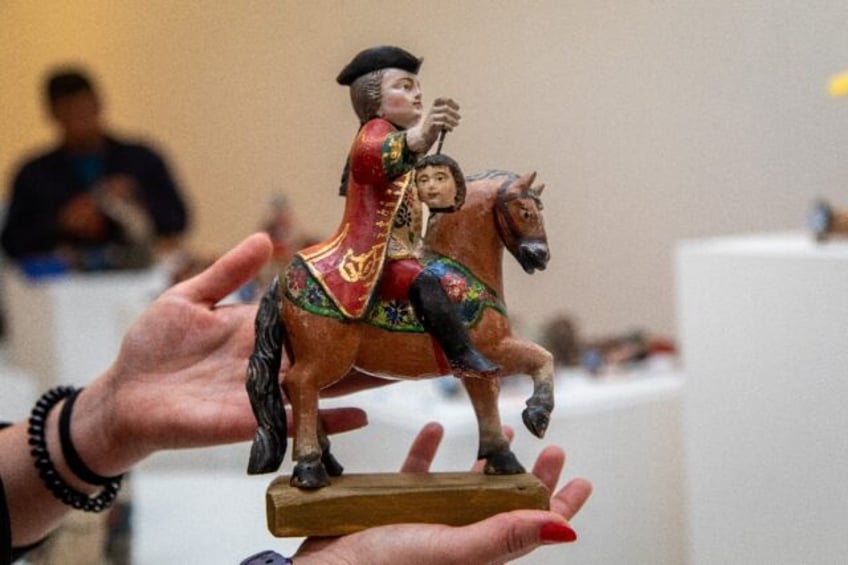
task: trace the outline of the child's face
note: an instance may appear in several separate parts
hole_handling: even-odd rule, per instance
[[[416,171],[415,181],[418,192],[419,199],[430,208],[448,208],[454,206],[457,190],[455,180],[449,167],[444,165],[428,165]]]

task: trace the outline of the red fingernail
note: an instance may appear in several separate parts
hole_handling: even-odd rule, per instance
[[[577,535],[575,531],[567,525],[559,523],[546,523],[539,530],[540,540],[545,543],[557,543],[572,542],[577,539]]]

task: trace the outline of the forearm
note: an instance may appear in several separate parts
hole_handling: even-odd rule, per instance
[[[420,125],[412,128],[406,132],[406,144],[409,151],[417,157],[422,156],[427,153],[438,138],[438,132],[426,131]]]
[[[72,508],[58,499],[46,486],[35,466],[29,442],[29,422],[21,422],[0,432],[0,474],[3,478],[8,502],[13,545],[18,548],[34,543],[46,536]],[[129,468],[132,456],[110,447],[110,443],[102,440],[103,410],[89,407],[95,399],[84,390],[80,395],[72,413],[70,425],[72,441],[85,465],[98,474],[105,476],[119,475]],[[103,488],[82,481],[69,469],[64,456],[59,437],[59,420],[62,409],[67,400],[62,400],[50,410],[44,423],[44,437],[49,458],[59,478],[69,487],[82,494],[94,496]]]
[[[32,544],[46,536],[71,509],[57,499],[48,491],[35,468],[28,443],[27,423],[22,422],[0,432],[0,473],[3,477],[9,509],[13,546],[20,547]],[[58,432],[46,434],[49,449],[57,471],[63,479],[69,476],[58,448]],[[66,481],[82,492],[93,493],[97,488],[68,480]],[[57,427],[57,415],[53,414],[48,419],[48,429]]]

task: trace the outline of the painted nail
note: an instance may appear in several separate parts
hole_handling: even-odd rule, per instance
[[[540,540],[544,543],[557,543],[572,542],[577,539],[577,533],[571,528],[564,524],[551,522],[543,525],[539,530]]]

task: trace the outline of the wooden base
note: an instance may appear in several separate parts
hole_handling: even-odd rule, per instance
[[[494,476],[470,473],[428,473],[352,474],[335,478],[330,486],[316,490],[303,490],[289,486],[289,476],[278,477],[269,485],[266,495],[268,529],[273,535],[279,537],[329,536],[345,535],[371,527],[399,523],[435,523],[456,526],[466,525],[505,511],[520,509],[549,509],[550,491],[532,474]]]

